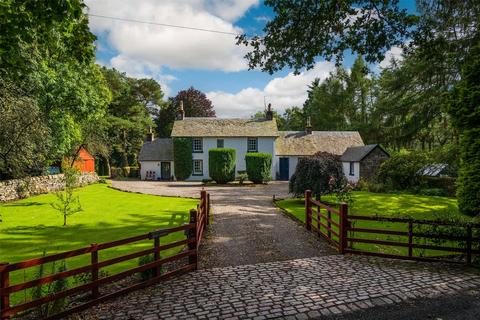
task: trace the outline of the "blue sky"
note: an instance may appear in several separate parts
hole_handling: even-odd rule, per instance
[[[180,90],[193,86],[206,93],[213,102],[218,116],[225,117],[247,117],[256,111],[263,110],[263,101],[271,102],[274,107],[281,112],[286,108],[295,105],[301,106],[306,97],[306,89],[313,79],[317,77],[324,79],[333,68],[333,64],[320,60],[313,69],[296,76],[286,69],[271,75],[258,71],[248,70],[246,62],[243,58],[246,48],[235,46],[235,37],[230,35],[210,33],[94,17],[90,17],[90,27],[97,37],[97,60],[100,64],[116,68],[134,77],[151,77],[160,82],[168,96],[173,96]],[[267,21],[273,16],[273,11],[258,0],[85,0],[92,14],[136,20],[164,23],[237,33],[260,34]],[[414,1],[403,1],[402,6],[413,12]],[[346,55],[344,64],[347,68],[351,66],[354,56]]]

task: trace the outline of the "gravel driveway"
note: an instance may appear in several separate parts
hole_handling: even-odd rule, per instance
[[[276,181],[267,185],[245,186],[228,186],[221,187],[213,186],[205,187],[211,196],[213,208],[213,223],[210,227],[200,251],[200,266],[204,268],[232,266],[294,259],[336,254],[334,250],[323,241],[317,239],[303,227],[280,212],[274,206],[272,200],[274,195],[278,198],[288,197],[288,183]],[[202,184],[194,182],[162,182],[140,181],[113,181],[113,187],[127,191],[169,196],[190,197],[199,197]]]

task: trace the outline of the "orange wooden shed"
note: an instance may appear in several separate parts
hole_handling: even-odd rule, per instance
[[[95,159],[86,149],[82,147],[79,152],[78,159],[74,162],[74,166],[80,170],[82,172],[95,172]]]

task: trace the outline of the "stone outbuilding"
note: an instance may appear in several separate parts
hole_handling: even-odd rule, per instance
[[[351,147],[347,148],[341,157],[344,172],[349,182],[357,182],[361,179],[370,180],[375,177],[381,164],[390,157],[390,156],[386,150],[378,144],[373,144],[369,145]]]

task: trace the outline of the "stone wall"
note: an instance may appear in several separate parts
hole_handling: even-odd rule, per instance
[[[26,198],[30,196],[52,192],[58,191],[64,189],[63,174],[59,174],[57,175],[53,175],[33,177],[12,180],[0,181],[0,202],[11,201]],[[98,177],[96,173],[83,173],[79,178],[79,185],[82,186],[93,183],[98,181]]]
[[[360,162],[360,178],[363,179],[370,180],[374,178],[378,172],[379,167],[383,162],[389,158],[389,157],[381,148],[377,147]]]

